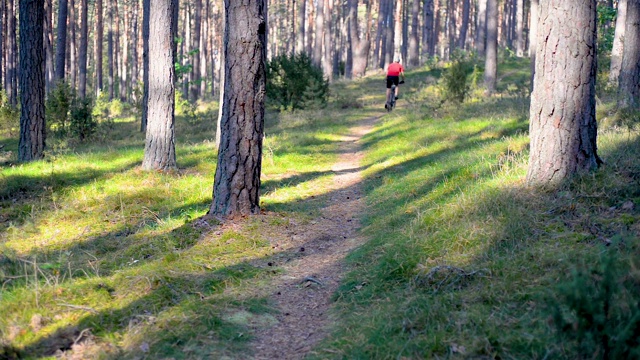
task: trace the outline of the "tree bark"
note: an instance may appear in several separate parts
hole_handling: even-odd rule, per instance
[[[96,77],[95,88],[96,96],[100,95],[100,94],[103,89],[103,22],[103,0],[96,0],[95,11],[96,20],[95,23],[96,28],[95,47],[95,79]]]
[[[45,85],[44,62],[44,0],[20,0],[19,8],[20,12],[20,93],[21,106],[19,147],[18,156],[19,161],[30,161],[43,158],[45,146]]]
[[[148,117],[149,89],[149,72],[150,68],[149,63],[149,45],[150,23],[150,4],[151,0],[143,0],[143,26],[142,30],[143,52],[143,93],[142,110],[140,131],[146,133],[147,129]]]
[[[524,0],[517,0],[516,5],[517,9],[516,10],[516,56],[520,57],[524,56],[524,36],[523,32],[524,28]]]
[[[297,52],[304,52],[305,46],[305,41],[304,43],[305,35],[305,30],[306,8],[306,0],[296,0],[297,8],[296,10],[297,14],[297,21],[296,42],[297,40],[296,49]]]
[[[628,0],[627,5],[626,28],[625,32],[623,56],[622,60],[619,83],[619,100],[618,104],[619,108],[629,108],[636,109],[640,108],[640,0]]]
[[[67,0],[60,0],[59,3],[57,27],[56,55],[55,68],[55,82],[64,81],[65,77],[66,44],[67,36],[67,24],[68,4]]]
[[[154,34],[149,40],[149,56],[150,60],[149,75],[148,120],[146,135],[144,159],[142,165],[143,170],[157,170],[166,171],[176,168],[175,139],[175,120],[174,116],[175,104],[175,70],[174,63],[175,57],[174,40],[176,27],[174,23],[175,19],[173,9],[177,4],[177,0],[153,0],[150,4],[150,34]]]
[[[200,70],[200,60],[201,52],[203,51],[201,41],[202,15],[201,17],[202,7],[202,0],[194,0],[194,8],[193,12],[194,22],[194,27],[192,39],[193,46],[198,50],[193,57],[191,72],[191,79],[190,100],[195,103],[200,98],[199,89],[199,85],[198,81],[201,79]]]
[[[609,86],[618,86],[619,76],[620,76],[624,44],[626,26],[627,8],[627,0],[619,0],[618,4],[613,46],[611,52],[611,61],[609,79]]]
[[[498,31],[498,15],[497,0],[487,0],[487,13],[486,48],[486,52],[484,76],[484,83],[487,94],[490,95],[494,93],[496,88],[497,66],[497,53]]]
[[[316,66],[322,66],[323,45],[324,23],[324,0],[317,0],[316,12],[314,37],[315,39],[313,51],[313,61]]]
[[[527,181],[529,185],[557,186],[577,172],[597,169],[600,160],[597,155],[596,142],[597,130],[595,112],[596,38],[596,0],[549,0],[541,3],[537,41],[537,57],[534,88],[531,99],[530,116],[530,127],[531,147]]]
[[[487,0],[478,0],[477,30],[476,37],[476,49],[479,56],[484,57],[486,52],[486,26],[487,14],[486,10],[487,4]],[[537,1],[533,0],[531,1]]]
[[[366,70],[370,45],[370,39],[368,38],[369,30],[364,30],[364,38],[360,37],[361,30],[359,25],[358,16],[358,0],[348,0],[349,12],[349,29],[350,33],[349,36],[351,43],[352,65],[352,76],[359,77],[364,76]],[[371,11],[369,7],[367,11]]]
[[[80,13],[80,39],[78,61],[78,92],[81,99],[86,97],[87,60],[88,38],[88,0],[80,0],[80,4],[81,8]]]
[[[424,57],[433,57],[435,54],[434,27],[434,0],[425,0],[423,7],[423,20],[422,43],[422,51]]]
[[[7,47],[7,60],[5,82],[6,91],[8,98],[8,102],[13,105],[17,105],[18,99],[18,60],[17,62],[18,54],[18,45],[16,41],[16,29],[17,25],[15,5],[14,0],[9,0],[7,4],[7,20],[8,34],[7,38],[8,42]]]
[[[210,213],[216,216],[229,218],[259,213],[259,196],[264,118],[264,109],[266,66],[266,30],[267,8],[266,0],[246,0],[241,3],[234,0],[224,0],[225,12],[225,39],[224,43],[225,71],[226,76],[221,126],[222,134],[214,185],[213,198]]]
[[[463,5],[461,22],[460,31],[459,42],[458,47],[461,49],[465,49],[467,40],[467,34],[469,30],[470,8],[470,0],[463,0]]]

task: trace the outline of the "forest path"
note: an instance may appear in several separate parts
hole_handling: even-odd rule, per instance
[[[298,253],[296,257],[284,259],[282,263],[275,264],[282,270],[282,274],[269,285],[271,302],[279,311],[273,324],[257,328],[252,346],[254,350],[254,359],[301,359],[308,355],[314,346],[326,336],[331,319],[329,313],[332,303],[331,298],[337,289],[346,271],[343,260],[351,251],[364,242],[358,231],[360,227],[359,219],[364,207],[361,188],[362,176],[360,164],[363,155],[361,151],[360,139],[372,130],[379,117],[366,118],[342,137],[339,150],[340,156],[338,162],[331,167],[335,175],[331,188],[326,189],[330,196],[319,217],[305,224],[293,224],[285,244],[277,244],[290,253]]]

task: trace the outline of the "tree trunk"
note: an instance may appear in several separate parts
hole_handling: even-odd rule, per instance
[[[498,15],[497,0],[487,0],[487,21],[486,52],[484,76],[484,84],[488,96],[494,93],[496,88],[497,66],[497,59]]]
[[[76,7],[75,0],[68,0],[68,7],[69,11],[68,16],[68,27],[69,37],[67,42],[69,50],[68,59],[68,66],[69,82],[72,89],[77,89],[77,70],[78,62],[77,55],[76,12]]]
[[[627,5],[626,27],[625,34],[623,55],[619,83],[619,101],[618,106],[621,108],[630,108],[637,110],[640,106],[640,0],[628,0]]]
[[[43,158],[45,145],[45,85],[44,62],[44,0],[20,0],[19,8],[20,12],[20,98],[21,102],[20,133],[18,157],[19,161],[29,161]]]
[[[86,97],[87,58],[88,38],[88,0],[80,0],[80,4],[81,8],[80,13],[80,38],[78,62],[78,92],[81,99]]]
[[[305,30],[306,8],[306,0],[296,0],[297,8],[296,10],[297,14],[297,21],[296,42],[297,40],[296,49],[297,52],[304,52],[305,46],[305,41],[304,43],[305,35]]]
[[[55,83],[55,68],[54,64],[55,58],[53,28],[53,7],[52,0],[45,0],[45,21],[44,26],[45,36],[44,40],[45,52],[45,64],[46,70],[45,74],[46,92],[49,92]]]
[[[469,26],[470,12],[470,0],[463,0],[463,5],[461,22],[460,31],[459,42],[458,46],[461,50],[466,48],[467,36]]]
[[[316,16],[315,20],[316,22],[314,34],[315,41],[313,51],[313,61],[316,66],[322,66],[323,45],[324,23],[324,0],[317,0],[316,12]]]
[[[524,36],[523,32],[524,28],[524,0],[517,0],[516,5],[517,6],[516,13],[516,56],[520,57],[524,56]]]
[[[67,23],[68,5],[67,0],[60,0],[59,3],[57,27],[56,55],[55,68],[55,82],[64,81],[65,77],[66,44],[67,36]]]
[[[149,75],[148,120],[146,135],[144,160],[141,167],[145,170],[159,170],[164,171],[176,168],[175,141],[175,120],[174,116],[175,104],[175,74],[174,59],[175,55],[174,46],[175,31],[173,6],[177,5],[174,0],[153,0],[150,4],[150,34],[154,34],[149,40],[149,56],[150,60]]]
[[[212,203],[210,213],[222,217],[233,217],[260,213],[259,196],[264,118],[264,109],[266,66],[266,30],[267,8],[266,0],[246,0],[241,3],[234,0],[224,0],[225,12],[225,39],[224,44],[225,72],[226,76],[221,124],[221,144],[219,148]]]
[[[486,52],[486,36],[487,14],[486,10],[487,6],[487,0],[478,0],[477,30],[476,37],[476,49],[479,56],[484,57]],[[537,1],[533,0],[531,1]]]
[[[434,0],[425,0],[423,7],[423,19],[422,46],[423,55],[426,59],[426,57],[433,57],[435,54],[434,27]]]
[[[529,185],[557,186],[577,172],[593,170],[597,168],[600,161],[596,152],[596,139],[597,131],[595,111],[596,41],[596,0],[549,0],[541,3],[537,41],[537,57],[535,83],[531,99],[530,116],[530,127],[531,147],[527,181]]]
[[[195,103],[199,98],[199,81],[201,77],[200,72],[200,52],[202,52],[201,43],[201,31],[202,23],[201,19],[202,5],[202,0],[194,0],[193,14],[194,20],[194,26],[192,38],[192,43],[197,53],[194,54],[192,62],[190,94],[189,99]]]
[[[611,52],[611,61],[609,79],[609,86],[618,86],[619,76],[620,76],[625,35],[627,11],[627,0],[619,0],[618,2],[617,15],[615,27],[615,32],[613,46]]]
[[[143,26],[142,30],[143,50],[143,93],[142,110],[140,131],[146,133],[147,129],[148,117],[149,89],[149,72],[150,68],[149,63],[149,46],[150,24],[150,4],[151,0],[143,0]]]
[[[115,82],[114,75],[115,71],[114,56],[114,17],[113,0],[108,0],[108,19],[109,23],[107,36],[108,74],[108,82],[109,100],[113,100],[115,95]]]
[[[366,29],[364,33],[364,38],[360,37],[361,30],[359,25],[358,16],[358,0],[348,0],[349,12],[349,29],[350,33],[349,36],[351,43],[352,65],[352,75],[356,77],[364,76],[366,70],[368,59],[368,55],[370,47],[370,40],[366,35],[370,32]],[[370,6],[367,10],[370,11]]]
[[[8,42],[7,47],[7,61],[5,81],[5,87],[8,98],[8,102],[13,105],[17,105],[18,99],[18,46],[16,40],[16,26],[15,5],[14,0],[9,0],[7,4],[7,20],[8,34],[7,38]]]
[[[95,53],[95,76],[96,80],[95,87],[96,96],[100,95],[100,93],[103,89],[103,21],[103,0],[96,0],[95,10],[96,22]]]
[[[333,81],[333,73],[332,50],[332,20],[333,18],[330,0],[324,0],[324,17],[325,21],[324,26],[324,31],[323,35],[324,39],[323,44],[323,63],[322,65],[325,77],[331,82]]]

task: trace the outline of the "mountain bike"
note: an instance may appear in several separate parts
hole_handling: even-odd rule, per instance
[[[395,98],[395,92],[396,86],[397,85],[393,84],[390,91],[386,101],[385,107],[388,112],[390,112],[392,111],[396,101]]]
[[[396,102],[395,92],[396,90],[396,85],[392,84],[389,94],[386,101],[385,107],[388,112],[391,112],[395,106]],[[404,80],[403,80],[398,83],[400,84],[404,84]]]

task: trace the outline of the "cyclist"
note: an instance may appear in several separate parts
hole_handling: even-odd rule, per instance
[[[404,73],[404,68],[400,63],[400,59],[397,55],[394,59],[394,62],[388,65],[387,69],[386,86],[387,84],[386,97],[388,99],[390,94],[392,85],[396,85],[394,95],[396,100],[398,99],[399,91],[399,84],[404,82],[405,78]],[[385,103],[385,109],[387,106]],[[402,81],[399,79],[402,78]]]

